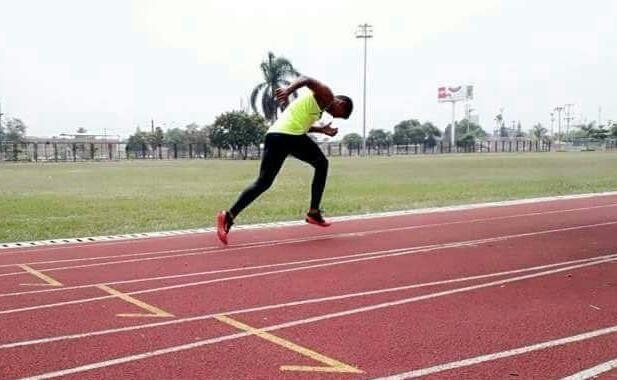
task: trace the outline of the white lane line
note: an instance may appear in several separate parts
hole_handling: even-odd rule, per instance
[[[613,370],[617,368],[617,358],[606,362],[585,370],[574,374],[564,378],[561,380],[585,380],[595,378],[599,375]]]
[[[440,248],[449,248],[443,244],[436,244],[438,245],[408,247],[379,251],[373,251],[362,253],[338,256],[314,259],[268,264],[253,266],[241,267],[180,274],[127,280],[102,282],[55,289],[49,289],[30,291],[26,291],[0,294],[0,297],[7,297],[27,295],[60,291],[81,289],[88,288],[104,284],[109,285],[128,284],[144,282],[174,279],[226,273],[238,272],[298,265],[341,260],[351,258],[363,257],[384,254],[401,252],[410,253],[413,251]]]
[[[113,285],[134,283],[191,277],[251,270],[271,268],[284,266],[297,265],[356,257],[360,257],[368,255],[373,255],[418,249],[424,249],[436,247],[443,247],[444,243],[433,245],[408,247],[379,251],[375,251],[359,254],[344,255],[340,256],[316,259],[312,259],[272,264],[266,264],[257,266],[233,268],[195,272],[177,275],[171,275],[119,281],[110,281],[53,289],[49,289],[15,292],[0,294],[0,298],[42,293],[82,289],[100,285]],[[338,235],[352,236],[365,233],[347,233]],[[396,228],[396,230],[403,229],[409,229],[414,227],[407,227],[403,228]],[[392,229],[376,231],[379,233],[392,230]],[[536,215],[534,214],[522,214],[518,216]],[[49,268],[46,272],[54,270],[54,268]],[[66,269],[64,268],[55,268],[55,270]],[[22,272],[15,272],[16,276]],[[66,267],[71,269],[76,267]],[[370,232],[375,234],[375,231]],[[467,222],[474,222],[472,220]],[[180,257],[178,255],[173,257]]]
[[[208,251],[216,249],[220,249],[220,247],[201,247],[199,248],[175,249],[171,250],[155,251],[141,252],[137,253],[90,257],[86,257],[70,259],[64,259],[41,261],[33,261],[14,264],[4,264],[0,265],[0,268],[12,267],[19,264],[31,265],[44,264],[51,264],[86,261],[94,261],[118,258],[123,257],[136,257],[160,254],[181,253],[199,251]]]
[[[396,287],[331,296],[299,300],[289,302],[221,312],[160,322],[110,329],[52,337],[42,338],[18,342],[7,343],[0,345],[0,349],[5,349],[67,340],[71,340],[139,330],[206,320],[218,315],[233,315],[261,311],[333,301],[397,292],[414,289],[465,282],[522,273],[532,272],[564,266],[592,262],[609,259],[617,259],[617,254],[608,255],[532,267],[473,276],[408,285]]]
[[[398,380],[416,378],[450,370],[474,365],[482,363],[524,354],[545,349],[569,344],[582,341],[609,334],[617,333],[617,326],[612,326],[607,328],[601,329],[567,337],[526,346],[504,351],[483,355],[462,360],[407,372],[390,376],[379,378],[375,380]],[[613,369],[617,364],[617,360],[612,362],[606,363],[604,365],[613,365]],[[587,379],[590,377],[569,377],[566,379]],[[598,370],[605,368],[601,366]]]
[[[217,246],[209,246],[197,248],[192,248],[156,251],[150,251],[137,253],[91,257],[81,258],[23,262],[18,264],[30,265],[66,263],[69,262],[96,261],[109,259],[148,256],[161,254],[182,253],[196,252],[213,253],[226,252],[233,250],[258,247],[262,245],[277,244],[291,244],[340,237],[351,237],[402,231],[446,226],[462,224],[477,223],[513,219],[524,217],[548,215],[617,207],[617,203],[612,203],[604,205],[547,211],[535,212],[503,216],[469,219],[459,221],[455,221],[408,226],[404,227],[396,227],[384,229],[329,234],[300,238],[292,238],[276,240],[271,240],[251,242],[239,244],[224,248]],[[50,268],[45,270],[61,270],[78,268],[82,268],[85,266],[69,266],[67,267]],[[7,267],[12,267],[17,264],[1,264],[0,268]],[[166,256],[163,258],[176,257],[183,257],[180,255]],[[8,273],[0,275],[3,276],[13,275],[13,273]]]
[[[526,237],[591,228],[612,225],[616,225],[617,221],[609,222],[565,228],[502,236],[491,238],[450,243],[406,250],[396,249],[394,253],[390,253],[376,256],[373,252],[350,256],[361,257],[352,259],[333,262],[272,271],[261,272],[252,274],[242,275],[202,281],[148,289],[130,292],[125,293],[129,295],[135,295],[165,291],[235,280],[268,276],[275,274],[285,273],[352,263],[426,252],[451,248],[457,248]],[[48,304],[37,305],[14,309],[0,310],[0,315],[17,313],[85,303],[113,298],[112,296],[101,296]]]
[[[553,214],[594,209],[599,208],[617,207],[617,203],[608,205],[563,210],[559,210],[544,212],[538,212],[505,216],[464,220],[460,221],[429,224],[404,227],[398,227],[360,232],[352,232],[322,235],[303,238],[292,238],[280,240],[274,240],[250,243],[246,243],[225,248],[220,247],[203,249],[173,250],[122,255],[116,257],[148,256],[163,253],[176,253],[176,254],[137,259],[112,261],[100,263],[48,268],[40,269],[46,272],[88,268],[112,265],[185,257],[216,253],[225,253],[252,248],[272,247],[282,245],[300,243],[323,240],[333,238],[345,238],[375,235],[391,232],[396,232],[461,224],[479,223],[484,222],[524,217]],[[18,276],[23,275],[23,271],[0,274],[0,277]],[[66,261],[99,260],[99,258],[85,258],[83,259],[70,259]],[[25,264],[30,265],[48,263],[50,262],[33,262]],[[13,266],[16,264],[7,264],[4,266]]]
[[[307,318],[284,323],[259,329],[268,332],[351,315],[388,308],[434,298],[486,288],[529,279],[541,277],[558,273],[605,263],[617,259],[603,260],[582,264],[526,275],[460,288],[383,303]],[[247,333],[229,335],[165,348],[103,361],[96,362],[85,365],[37,375],[28,379],[45,379],[83,372],[146,359],[162,355],[189,350],[220,342],[239,338],[247,335]],[[610,328],[584,334],[586,339],[596,336],[617,332],[617,325]]]
[[[61,249],[80,247],[104,246],[122,244],[138,243],[150,238],[165,239],[174,238],[178,236],[214,232],[215,228],[202,228],[198,229],[171,231],[166,231],[108,236],[76,238],[60,239],[11,243],[0,243],[0,256],[3,249],[12,250],[5,253],[31,253]],[[617,191],[579,194],[520,199],[449,206],[415,209],[335,217],[330,219],[336,222],[341,222],[412,215],[451,212],[488,208],[505,207],[530,204],[543,203],[611,196],[617,195]],[[251,225],[236,226],[235,230],[253,230],[279,228],[304,225],[305,221],[289,221],[285,222],[264,223]],[[79,240],[85,241],[90,240],[95,242],[83,244]],[[33,246],[44,246],[44,248],[27,249]],[[114,240],[109,243],[105,240]]]

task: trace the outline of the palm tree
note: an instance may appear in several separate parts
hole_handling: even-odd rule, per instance
[[[585,137],[591,137],[595,128],[595,124],[596,123],[592,122],[585,125],[586,124],[584,124],[579,127],[584,134]]]
[[[275,90],[280,87],[287,86],[290,84],[288,78],[292,77],[296,77],[300,75],[295,69],[288,59],[281,57],[277,57],[270,51],[266,60],[262,62],[260,66],[264,77],[264,81],[255,87],[251,94],[250,100],[253,111],[257,113],[257,100],[261,93],[261,107],[264,117],[271,122],[276,121],[278,112],[275,94]]]
[[[532,136],[537,140],[542,140],[546,135],[548,131],[548,130],[539,123],[535,125],[534,125],[531,132]]]

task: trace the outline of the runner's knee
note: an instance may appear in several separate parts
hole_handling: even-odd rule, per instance
[[[327,171],[328,169],[329,163],[327,158],[325,157],[321,157],[320,159],[316,160],[313,164],[314,168],[318,171]]]
[[[263,176],[265,177],[259,177],[255,183],[253,185],[254,189],[261,193],[269,189],[271,186],[274,180],[274,178]]]

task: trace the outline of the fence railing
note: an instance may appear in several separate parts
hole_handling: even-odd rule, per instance
[[[180,159],[260,159],[262,152],[261,147],[250,147],[239,150],[220,149],[204,144],[178,144],[153,146],[147,145],[131,147],[123,143],[113,142],[71,143],[49,141],[51,142],[0,142],[0,161],[57,162],[125,160],[150,159],[163,159],[167,160]],[[557,149],[557,144],[539,140],[496,140],[494,141],[478,141],[472,144],[452,145],[442,141],[435,144],[381,145],[367,145],[367,155],[372,156],[429,155],[460,153],[505,153],[548,152]],[[318,144],[327,157],[350,157],[362,155],[362,145],[351,145],[330,142]],[[597,150],[617,150],[617,140],[608,140]]]

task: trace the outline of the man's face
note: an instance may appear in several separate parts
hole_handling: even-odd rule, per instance
[[[335,97],[334,101],[331,106],[330,109],[330,113],[333,117],[338,118],[346,118],[348,117],[347,112],[347,106],[345,101]]]

